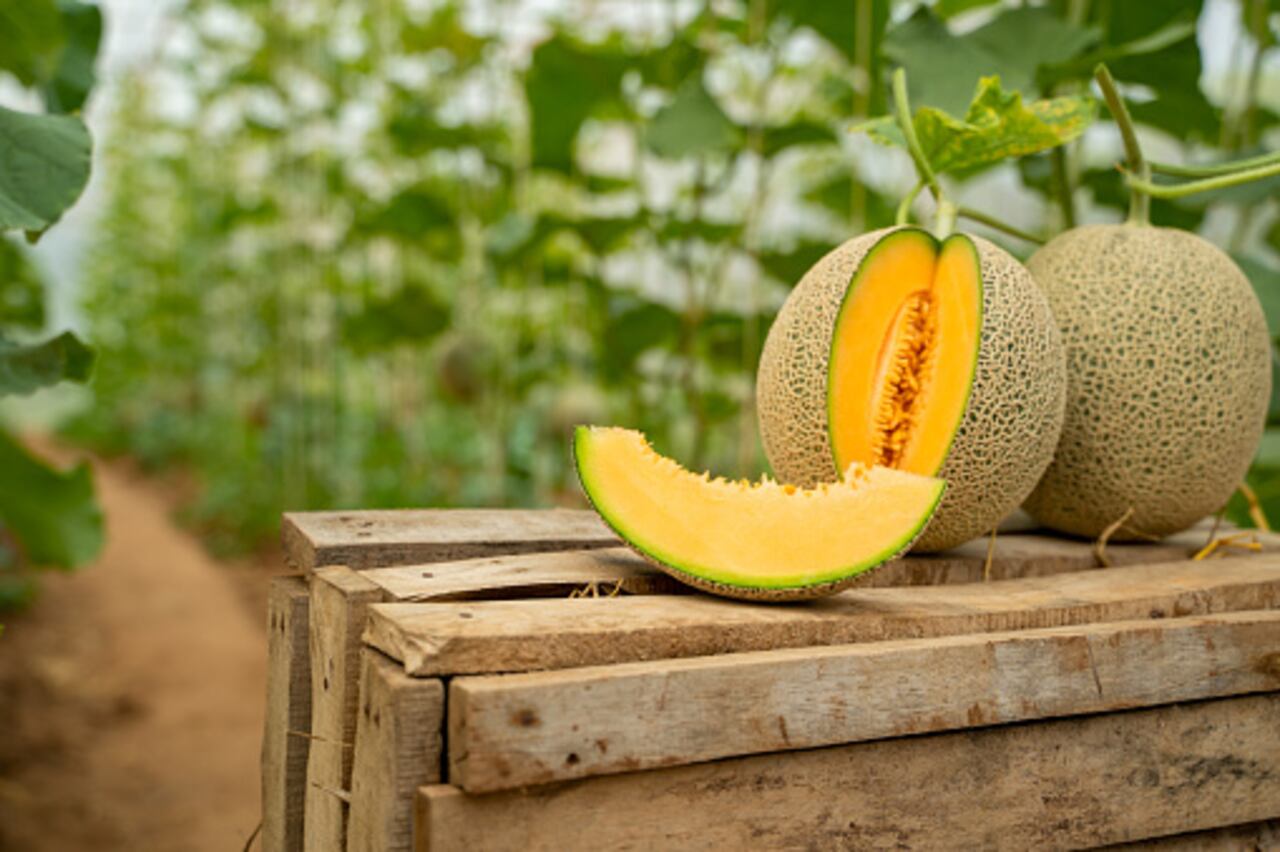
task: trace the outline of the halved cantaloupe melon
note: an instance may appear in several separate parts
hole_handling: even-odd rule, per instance
[[[945,491],[943,481],[886,468],[851,464],[843,480],[806,490],[765,479],[754,485],[695,474],[653,450],[640,431],[584,426],[575,431],[574,454],[584,491],[601,516],[631,547],[679,580],[717,594],[738,598],[782,600],[815,597],[847,587],[857,576],[903,552],[923,529]]]
[[[1062,423],[1066,389],[1065,355],[1049,304],[1023,265],[996,245],[973,235],[955,234],[941,241],[917,227],[903,227],[864,234],[839,246],[811,268],[792,291],[768,334],[757,378],[757,404],[764,447],[777,478],[806,488],[835,479],[854,461],[945,479],[948,493],[914,549],[940,551],[987,532],[1027,497],[1052,457]]]

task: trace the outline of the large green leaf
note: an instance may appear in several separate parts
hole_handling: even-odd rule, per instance
[[[836,134],[829,125],[801,119],[787,124],[765,127],[762,134],[763,154],[767,157],[773,156],[782,151],[793,146],[831,144],[838,142]]]
[[[0,327],[16,327],[31,330],[38,330],[44,326],[45,318],[44,295],[40,278],[25,254],[15,241],[0,235]]]
[[[62,24],[67,38],[53,74],[41,87],[46,107],[51,112],[71,112],[82,107],[96,81],[95,65],[102,34],[102,14],[97,6],[73,0],[59,0],[58,5],[62,15]]]
[[[606,331],[601,340],[607,375],[611,378],[628,377],[636,359],[648,349],[672,345],[680,331],[681,321],[677,314],[662,304],[644,301],[629,295],[617,295],[611,302]]]
[[[1255,257],[1236,253],[1231,256],[1249,280],[1263,307],[1273,339],[1280,335],[1280,271],[1269,263]]]
[[[759,257],[760,264],[773,277],[790,286],[794,286],[809,269],[822,257],[834,248],[830,243],[817,241],[808,241],[798,243],[785,250],[774,250],[762,252]]]
[[[81,382],[87,380],[94,362],[94,353],[71,332],[63,333],[38,344],[24,345],[8,340],[0,332],[0,396],[7,394],[26,394],[43,387],[65,380]]]
[[[449,327],[451,314],[449,307],[441,302],[425,286],[406,286],[388,298],[366,299],[360,312],[345,316],[343,320],[343,340],[355,351],[365,353],[384,349],[407,342],[427,343]]]
[[[936,108],[924,107],[916,111],[913,123],[925,154],[936,172],[967,170],[1055,147],[1078,137],[1093,121],[1097,112],[1097,103],[1088,96],[1070,96],[1024,103],[1019,92],[1004,92],[998,77],[984,77],[962,121]],[[885,116],[858,126],[882,144],[905,144],[893,118]]]
[[[648,147],[661,157],[674,158],[720,153],[733,149],[740,143],[741,135],[739,128],[731,121],[703,85],[701,73],[696,73],[685,80],[677,90],[672,100],[655,115],[645,136]]]
[[[955,115],[964,110],[979,78],[998,75],[1009,89],[1030,93],[1034,91],[1039,69],[1071,59],[1098,41],[1099,30],[1071,25],[1045,8],[1022,8],[1005,11],[984,27],[962,35],[953,34],[928,8],[922,7],[913,16],[890,30],[885,39],[885,55],[909,70],[909,91],[914,104],[932,106]]]
[[[100,549],[103,538],[102,515],[94,499],[92,474],[87,462],[65,472],[54,470],[32,456],[9,435],[0,430],[0,525],[17,539],[26,561],[33,564],[70,568],[92,559]]]
[[[67,116],[48,116],[23,113],[0,107],[0,230],[15,229],[42,231],[58,220],[66,209],[79,197],[88,179],[90,167],[91,141],[87,128],[78,118]]]
[[[59,56],[66,40],[61,15],[55,0],[0,0],[0,70],[11,72],[23,85],[35,85],[51,78],[57,68]]]
[[[533,53],[530,67],[523,81],[530,111],[531,153],[534,166],[569,172],[573,165],[573,147],[579,129],[584,121],[605,103],[618,100],[620,79],[628,67],[626,54],[609,46],[594,47],[582,44],[561,33],[537,46]]]

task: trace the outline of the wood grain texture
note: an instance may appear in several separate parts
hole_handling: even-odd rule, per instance
[[[594,582],[602,595],[615,589],[632,594],[693,593],[626,547],[497,556],[448,562],[369,569],[363,572],[367,578],[383,587],[392,601],[441,601],[563,596]],[[1099,568],[1089,543],[1034,535],[1012,535],[999,538],[990,570],[986,571],[987,541],[974,541],[944,554],[911,556],[893,561],[860,577],[854,588],[956,584],[975,582],[1020,578]],[[1118,545],[1110,555],[1116,564],[1138,564],[1181,559],[1204,544],[1205,532],[1196,530],[1154,545]]]
[[[422,676],[532,671],[759,650],[867,642],[1272,608],[1280,604],[1280,555],[1268,554],[1209,561],[1142,565],[990,583],[932,587],[852,590],[826,599],[787,606],[745,604],[692,595],[421,604],[385,603],[372,606],[365,641],[404,664],[407,673]]]
[[[408,678],[397,664],[375,651],[366,649],[362,656],[360,706],[356,728],[347,852],[408,852],[412,847],[411,829],[414,796],[418,787],[441,780],[444,687],[439,679]]]
[[[261,840],[263,852],[299,852],[303,847],[303,820],[311,711],[311,690],[308,640],[309,618],[309,591],[305,579],[298,577],[276,577],[270,581],[268,591],[268,657],[266,706],[261,757],[262,825]]]
[[[540,510],[418,509],[399,510],[314,512],[285,513],[282,523],[282,540],[287,559],[298,568],[307,572],[321,565],[342,564],[355,570],[399,564],[425,563],[526,552],[537,552],[617,546],[618,539],[591,510]]]
[[[1280,610],[1046,629],[759,652],[510,675],[454,678],[449,691],[449,783],[477,793],[759,753],[803,749],[931,732],[1097,712],[1280,689]]]
[[[1276,818],[1280,809],[1280,694],[1271,693],[1138,710],[885,740],[588,779],[529,790],[474,796],[446,784],[421,788],[415,814],[418,852],[623,849],[740,850],[897,848],[1045,850],[1087,847]]]
[[[311,576],[310,623],[309,637],[312,691],[311,745],[307,768],[304,847],[309,852],[344,852],[346,839],[346,827],[357,710],[360,637],[369,604],[382,598],[381,589],[351,570],[340,566],[317,569]]]

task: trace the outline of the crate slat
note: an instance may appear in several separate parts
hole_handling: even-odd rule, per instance
[[[583,510],[532,510],[426,509],[406,510],[307,512],[285,513],[282,524],[282,540],[287,558],[298,568],[307,572],[319,566],[340,564],[356,570],[389,565],[434,562],[525,552],[535,552],[617,546],[618,540],[594,512]]]
[[[1204,561],[1142,565],[982,584],[853,590],[805,605],[777,606],[738,603],[693,595],[418,604],[386,603],[371,605],[365,641],[402,663],[409,674],[424,676],[531,671],[747,651],[926,637],[1269,608],[1280,602],[1280,553]]]
[[[312,692],[311,746],[308,760],[305,812],[305,849],[309,852],[341,852],[345,851],[347,815],[356,721],[360,651],[359,639],[368,605],[382,597],[381,589],[344,566],[318,568],[311,576],[310,623],[309,640]]]
[[[1280,611],[1254,611],[1158,621],[1113,622],[1106,624],[644,662],[525,674],[454,678],[449,691],[449,783],[477,793],[752,754],[810,748],[946,730],[1123,709],[1280,689]]]
[[[440,679],[409,678],[397,664],[375,651],[366,648],[362,657],[359,707],[351,783],[351,799],[347,852],[408,852],[412,847],[411,835],[413,798],[418,787],[441,780],[443,739],[444,689]]]
[[[1065,849],[1102,845],[1280,817],[1280,735],[1280,694],[1267,694],[782,753],[588,779],[550,787],[474,796],[446,784],[421,788],[415,812],[415,844],[420,852],[504,850],[593,850],[609,848],[752,849],[805,848],[903,848]]]
[[[268,592],[268,661],[266,707],[261,758],[262,852],[299,852],[303,847],[303,815],[311,717],[311,688],[308,651],[309,593],[306,581],[300,577],[277,577],[270,581]]]

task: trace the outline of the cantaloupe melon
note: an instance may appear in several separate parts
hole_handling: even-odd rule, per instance
[[[915,550],[941,550],[986,533],[1025,499],[1050,461],[1062,421],[1066,383],[1063,347],[1048,304],[1024,267],[1005,251],[978,236],[954,235],[941,242],[917,227],[876,231],[846,242],[820,260],[794,288],[768,334],[757,378],[757,404],[765,452],[779,480],[805,487],[834,480],[849,463],[878,464],[947,480],[947,494]]]
[[[653,450],[641,433],[632,430],[583,426],[575,430],[574,455],[583,489],[604,520],[633,548],[678,580],[717,594],[738,598],[783,600],[809,598],[834,592],[852,583],[856,577],[904,551],[925,526],[945,490],[942,481],[886,468],[851,465],[844,479],[808,491],[766,480],[753,485],[694,474]]]
[[[1115,539],[1169,535],[1222,508],[1247,471],[1264,429],[1271,384],[1270,344],[1264,313],[1246,277],[1225,253],[1195,234],[1167,228],[1120,224],[1079,227],[1058,236],[1033,254],[1027,265],[1047,295],[1060,324],[1068,359],[1069,388],[1065,424],[1055,458],[1025,507],[1041,523],[1064,532],[1093,537],[1124,517]]]

